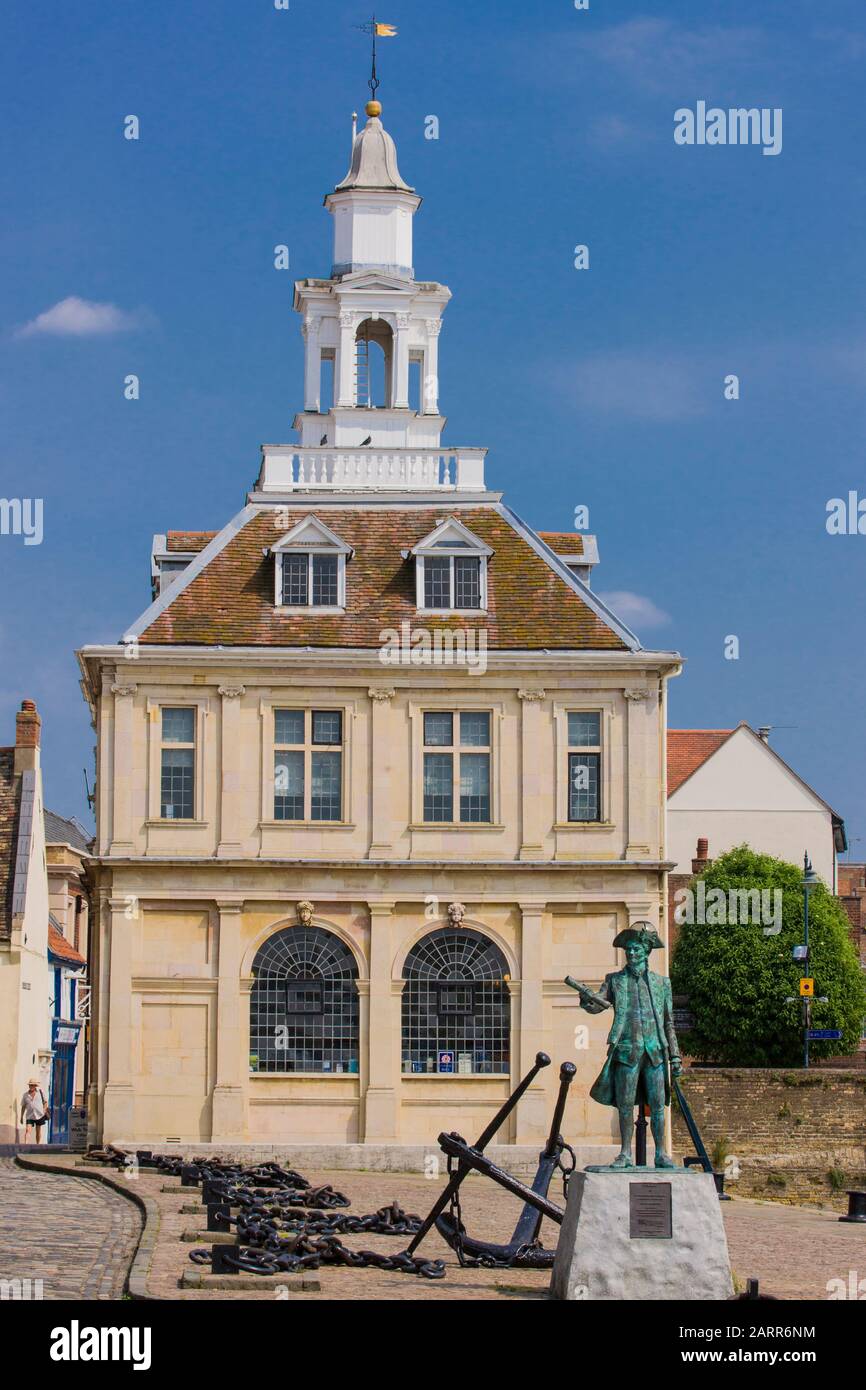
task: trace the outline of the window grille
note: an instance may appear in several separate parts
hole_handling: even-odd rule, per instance
[[[421,939],[410,951],[404,969],[405,986],[402,998],[402,1070],[407,1073],[438,1071],[440,1052],[452,1054],[454,1072],[482,1074],[508,1074],[510,1070],[510,998],[508,988],[508,967],[504,956],[494,943],[476,931],[442,927]]]
[[[569,712],[568,717],[568,819],[573,822],[592,822],[601,820],[600,778],[601,766],[601,715],[597,712]]]
[[[164,819],[193,819],[195,802],[195,709],[190,707],[162,708],[161,787],[160,817]]]
[[[295,927],[279,930],[261,946],[252,967],[255,980],[251,995],[250,1030],[250,1071],[255,1072],[280,1072],[357,1073],[359,1054],[359,1007],[356,960],[347,946],[331,933],[318,927]]]

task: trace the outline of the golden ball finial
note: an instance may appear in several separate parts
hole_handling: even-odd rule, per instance
[[[382,106],[380,102],[376,100],[371,100],[366,105],[365,110],[368,117],[377,117],[381,116],[382,110]]]

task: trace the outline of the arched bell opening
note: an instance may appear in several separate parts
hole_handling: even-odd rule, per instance
[[[355,385],[354,400],[357,408],[390,408],[392,404],[393,348],[393,333],[389,324],[381,318],[366,318],[357,328],[355,342]]]

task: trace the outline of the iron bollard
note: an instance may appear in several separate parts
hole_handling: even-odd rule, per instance
[[[846,1190],[849,1202],[849,1207],[847,1215],[839,1217],[838,1221],[849,1223],[866,1223],[866,1192],[854,1190]]]
[[[228,1274],[236,1275],[238,1271],[236,1262],[238,1253],[238,1246],[216,1244],[211,1247],[211,1273],[223,1275]]]
[[[199,1179],[198,1170],[195,1165],[181,1165],[181,1183],[182,1187],[188,1187],[197,1186]]]
[[[206,1230],[211,1231],[225,1231],[230,1229],[230,1206],[226,1203],[208,1203],[207,1208],[207,1223]]]

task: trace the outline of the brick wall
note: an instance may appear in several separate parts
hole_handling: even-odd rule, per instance
[[[866,1188],[866,1074],[862,1071],[707,1068],[689,1067],[683,1075],[682,1086],[711,1159],[715,1142],[727,1137],[730,1194],[790,1201],[821,1202],[842,1211],[848,1207],[844,1187]],[[685,1124],[675,1104],[673,1108],[674,1150],[680,1157],[693,1151]],[[843,1188],[836,1189],[828,1176],[832,1169]]]

